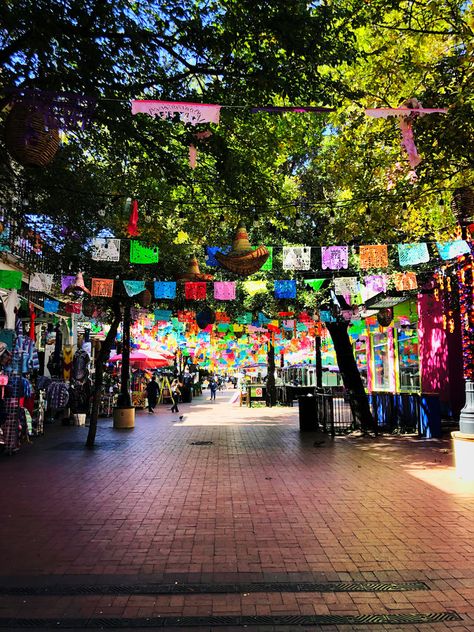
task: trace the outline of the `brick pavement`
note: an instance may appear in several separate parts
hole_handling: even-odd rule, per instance
[[[7,617],[128,617],[246,615],[344,615],[455,612],[462,616],[462,621],[403,625],[324,625],[320,629],[355,630],[474,630],[474,486],[455,477],[449,440],[421,440],[407,437],[337,438],[298,433],[298,408],[241,408],[227,403],[229,394],[219,393],[217,404],[198,397],[191,405],[183,405],[184,419],[181,423],[163,406],[155,415],[139,412],[134,431],[114,431],[109,420],[101,420],[95,451],[81,449],[88,429],[47,425],[45,435],[13,457],[0,457],[0,502],[0,619]],[[2,595],[1,586],[28,585],[146,584],[151,582],[232,583],[253,582],[346,582],[350,581],[400,582],[423,581],[429,589],[403,592],[265,592],[232,594]],[[296,629],[285,625],[261,629]],[[192,445],[198,441],[212,441],[212,445]]]

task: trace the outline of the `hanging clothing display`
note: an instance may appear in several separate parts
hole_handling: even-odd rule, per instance
[[[88,377],[88,367],[90,360],[88,353],[82,348],[77,350],[73,357],[72,376],[73,379],[80,382],[84,380]]]
[[[16,314],[19,307],[19,300],[18,293],[16,289],[11,289],[6,296],[2,297],[2,301],[5,314],[5,323],[4,328],[10,330],[15,330],[15,324]]]

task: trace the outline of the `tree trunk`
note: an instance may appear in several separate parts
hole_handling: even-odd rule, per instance
[[[129,302],[127,302],[124,307],[123,320],[122,345],[122,355],[121,378],[121,388],[117,403],[119,407],[127,408],[131,406],[131,402],[129,390],[130,368],[130,335],[131,313],[131,307]]]
[[[338,366],[342,377],[343,383],[348,393],[352,412],[356,421],[360,423],[362,431],[366,432],[370,430],[377,433],[377,427],[371,412],[369,402],[358,370],[348,332],[348,322],[326,323],[334,345]]]
[[[275,351],[273,341],[273,335],[272,340],[268,342],[267,363],[267,380],[266,384],[267,388],[267,398],[266,396],[267,406],[276,406],[276,397],[275,374]]]
[[[98,355],[96,361],[92,402],[92,408],[88,434],[86,442],[86,447],[91,448],[94,446],[97,428],[97,423],[99,412],[101,394],[101,390],[103,379],[104,365],[108,358],[114,342],[121,319],[120,309],[118,305],[114,309],[115,316],[110,329],[101,347]]]
[[[322,365],[321,342],[321,336],[317,334],[315,336],[315,362],[316,384],[317,388],[322,388]]]

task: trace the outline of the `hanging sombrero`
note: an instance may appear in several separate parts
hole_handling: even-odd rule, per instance
[[[227,255],[220,252],[215,252],[215,257],[220,264],[227,269],[235,273],[243,276],[247,276],[259,270],[268,258],[269,252],[265,246],[261,245],[254,250],[249,241],[246,229],[242,220],[237,227],[236,234],[233,242],[232,249]]]
[[[194,255],[190,260],[187,271],[176,276],[177,280],[188,281],[210,281],[214,279],[213,275],[209,274],[201,273],[200,271],[198,261]]]

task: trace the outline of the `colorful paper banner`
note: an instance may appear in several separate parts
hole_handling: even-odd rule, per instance
[[[348,268],[348,246],[321,246],[322,268],[325,269],[329,269],[333,270],[346,269]]]
[[[416,272],[399,272],[392,275],[393,280],[397,291],[407,291],[417,289],[418,286]]]
[[[207,286],[206,282],[187,282],[184,284],[185,288],[185,298],[188,300],[205,300],[207,292]]]
[[[123,283],[125,289],[128,296],[132,297],[139,294],[145,290],[145,281],[131,280],[124,280]]]
[[[358,294],[360,290],[359,286],[359,282],[357,277],[341,277],[334,279],[334,288],[335,294],[341,295],[345,295],[354,296]]]
[[[132,100],[132,115],[139,113],[143,113],[163,119],[173,121],[177,118],[183,122],[195,125],[208,122],[219,123],[220,109],[221,105],[184,102],[175,102],[155,100]]]
[[[388,250],[387,245],[384,244],[380,245],[360,245],[359,251],[360,265],[361,269],[378,268],[383,268],[388,267]]]
[[[226,281],[224,282],[214,282],[214,298],[217,300],[228,301],[235,300],[236,296],[236,283],[231,281]]]
[[[289,246],[283,246],[283,270],[309,270],[311,266],[311,247]]]
[[[427,262],[430,260],[428,248],[426,243],[422,242],[420,243],[402,244],[398,244],[398,250],[399,262],[401,266],[415,265]]]
[[[437,247],[439,255],[443,260],[447,260],[455,258],[466,254],[470,254],[470,249],[468,243],[464,240],[454,240],[456,241],[440,242],[436,242]]]
[[[91,258],[95,261],[101,261],[118,262],[120,259],[120,252],[121,240],[113,238],[97,238],[92,240]]]
[[[243,287],[245,291],[249,296],[253,296],[259,293],[263,293],[267,291],[267,286],[266,281],[243,281]]]
[[[326,280],[326,279],[322,278],[324,279],[304,279],[303,282],[310,287],[315,291],[319,291]]]
[[[76,277],[71,275],[66,275],[61,278],[61,289],[62,293],[65,293],[66,289],[70,286],[74,284]]]
[[[267,259],[263,265],[260,269],[260,271],[271,271],[273,268],[273,247],[271,246],[266,246],[267,249],[269,253],[269,255]]]
[[[167,322],[171,320],[172,315],[172,311],[170,310],[156,309],[154,312],[154,318],[155,322]]]
[[[154,297],[158,299],[174,299],[176,296],[176,282],[154,281]]]
[[[93,278],[91,282],[91,295],[100,297],[109,298],[113,296],[114,280],[112,279]]]
[[[50,274],[35,272],[30,276],[29,287],[30,291],[46,292],[50,292],[52,287],[54,275]]]
[[[296,298],[296,280],[274,280],[274,294],[277,299],[292,299]]]
[[[22,272],[17,271],[5,270],[0,270],[0,288],[5,289],[21,289],[22,281]]]
[[[43,303],[44,312],[49,313],[57,313],[59,310],[59,301],[50,299],[45,299]]]
[[[157,246],[151,247],[145,245],[141,242],[137,240],[132,240],[130,243],[130,262],[136,264],[154,264],[158,263],[159,259],[159,250]]]

